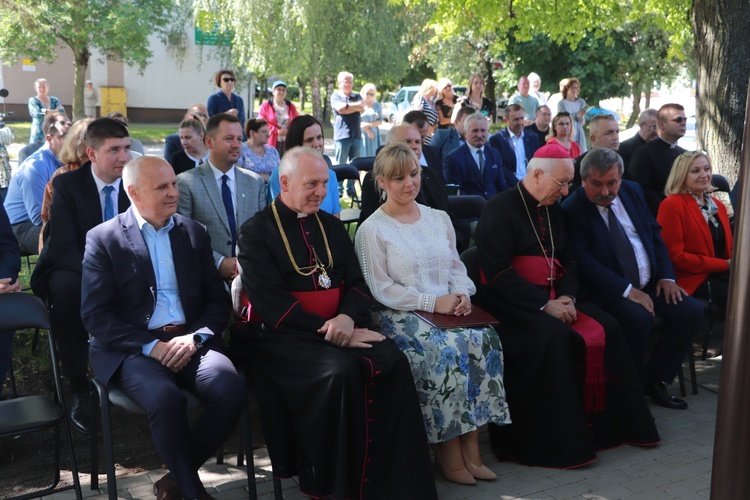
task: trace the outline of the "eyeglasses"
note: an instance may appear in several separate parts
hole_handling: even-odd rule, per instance
[[[222,81],[225,82],[234,82],[235,80],[235,78],[233,77],[222,77]]]
[[[568,190],[572,189],[574,183],[570,182],[565,183],[559,181],[550,174],[549,174],[545,172],[545,174],[549,176],[558,186],[559,189],[567,188]]]
[[[373,92],[367,92],[366,95],[369,96],[373,96],[376,94]]]
[[[680,124],[688,122],[686,121],[688,120],[684,117],[679,117],[669,120],[670,121],[674,123]]]

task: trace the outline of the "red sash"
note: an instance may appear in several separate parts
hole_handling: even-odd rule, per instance
[[[571,326],[584,339],[586,347],[583,404],[585,413],[592,413],[603,411],[605,407],[604,349],[605,345],[605,330],[597,321],[577,310],[577,319]],[[531,284],[549,289],[551,299],[556,299],[556,292],[554,287],[550,287],[550,273],[548,261],[543,256],[518,256],[513,258],[512,264],[517,273]],[[555,258],[554,260],[553,278],[556,280],[564,276],[565,270]]]
[[[313,291],[307,291],[301,292],[293,291],[289,292],[298,299],[303,310],[309,313],[315,314],[327,320],[337,316],[341,298],[343,295],[343,281],[338,288],[324,289]]]

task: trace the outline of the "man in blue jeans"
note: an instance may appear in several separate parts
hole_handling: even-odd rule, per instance
[[[352,73],[341,71],[337,78],[339,90],[333,93],[331,97],[331,105],[335,115],[334,126],[335,156],[336,164],[346,163],[352,159],[360,156],[362,144],[360,124],[361,124],[361,113],[365,110],[360,94],[352,92],[353,84],[353,77]],[[354,192],[354,186],[352,180],[346,189],[351,196]],[[339,182],[339,193],[342,194],[343,182]]]

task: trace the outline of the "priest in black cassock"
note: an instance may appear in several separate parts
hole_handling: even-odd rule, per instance
[[[547,145],[539,149],[529,164],[525,177],[517,186],[490,199],[479,220],[476,237],[484,285],[479,287],[480,304],[493,313],[500,322],[497,329],[504,348],[506,365],[505,380],[508,403],[513,413],[513,423],[505,426],[489,426],[491,445],[496,455],[530,465],[566,468],[581,466],[596,458],[596,451],[621,444],[654,445],[660,440],[620,327],[614,319],[593,306],[576,301],[577,288],[576,264],[565,230],[563,215],[557,200],[567,191],[574,174],[573,161],[559,145]]]
[[[349,236],[339,219],[318,210],[326,194],[328,168],[320,153],[309,148],[296,148],[286,153],[280,165],[281,194],[267,207],[245,223],[240,229],[238,258],[242,280],[250,305],[250,322],[256,324],[247,334],[255,387],[260,403],[262,424],[275,474],[281,477],[299,476],[301,492],[315,498],[437,498],[423,421],[408,361],[392,341],[369,329],[371,296],[365,283]]]

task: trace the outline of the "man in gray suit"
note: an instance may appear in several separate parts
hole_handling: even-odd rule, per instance
[[[182,173],[178,177],[179,196],[178,213],[204,224],[207,228],[210,236],[215,262],[221,276],[226,282],[231,282],[237,274],[236,255],[237,232],[243,223],[266,206],[265,186],[262,178],[253,172],[234,166],[241,154],[243,130],[240,120],[235,116],[220,112],[210,118],[206,127],[206,144],[209,150],[208,161],[198,167]]]

